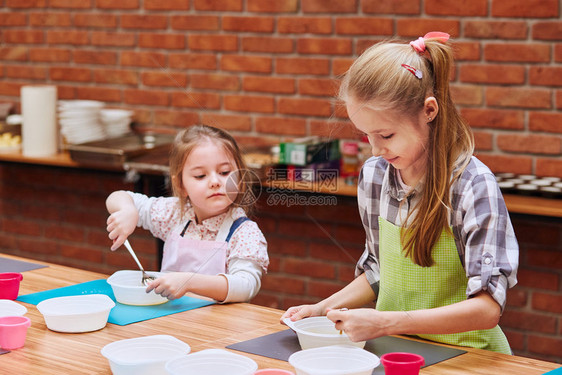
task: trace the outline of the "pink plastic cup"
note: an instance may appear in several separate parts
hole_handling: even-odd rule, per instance
[[[266,369],[262,369],[255,372],[254,371],[254,375],[296,375],[292,372],[287,370],[280,369],[268,368]]]
[[[18,296],[20,283],[24,276],[20,273],[0,273],[0,299],[6,299],[15,300]]]
[[[419,374],[420,369],[425,363],[424,358],[420,355],[403,352],[384,353],[380,358],[385,370],[385,375],[415,375]]]
[[[22,316],[7,316],[3,317],[0,317],[0,346],[1,348],[10,350],[20,348],[24,346],[28,328],[30,327],[31,323],[29,318]]]

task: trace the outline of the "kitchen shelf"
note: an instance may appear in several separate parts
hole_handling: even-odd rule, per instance
[[[547,198],[534,196],[529,196],[510,194],[505,194],[504,197],[507,207],[510,213],[524,214],[541,216],[562,218],[562,199]],[[331,186],[320,185],[316,183],[295,182],[281,181],[265,181],[266,187],[284,190],[326,194],[348,196],[352,197],[356,195],[356,186],[347,184],[344,179],[338,178],[335,188]],[[0,153],[0,162],[10,162],[65,167],[86,168],[70,158],[70,154],[66,152],[47,157],[27,157],[22,155],[21,151],[10,153]],[[162,173],[162,168],[157,168],[158,173]],[[115,168],[108,168],[108,170],[115,170]],[[104,168],[98,168],[100,171]]]

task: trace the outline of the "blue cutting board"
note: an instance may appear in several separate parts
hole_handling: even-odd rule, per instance
[[[115,301],[116,305],[111,311],[107,322],[119,325],[125,325],[190,310],[213,304],[216,302],[186,296],[159,305],[143,306],[138,306],[128,305],[117,303],[111,287],[105,279],[101,279],[50,290],[19,296],[16,300],[36,305],[40,302],[46,299],[65,296],[92,294],[105,294]]]

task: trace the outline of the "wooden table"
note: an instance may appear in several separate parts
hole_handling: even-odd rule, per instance
[[[282,311],[266,307],[244,303],[213,305],[124,326],[109,324],[103,329],[95,332],[71,334],[54,332],[47,329],[43,318],[34,305],[24,304],[28,310],[27,315],[32,321],[24,347],[0,356],[0,373],[5,374],[53,375],[57,374],[111,374],[107,359],[100,354],[100,350],[104,345],[117,340],[157,334],[169,334],[189,344],[192,352],[210,348],[224,348],[228,345],[273,333],[286,329],[279,321]],[[510,356],[482,350],[465,348],[467,353],[423,369],[420,374],[526,374],[541,374],[561,366],[556,364],[522,357]],[[49,267],[23,272],[24,277],[20,289],[20,294],[27,294],[107,277],[107,275],[46,263]],[[257,362],[260,368],[279,368],[295,371],[287,362],[245,353],[233,351],[251,358]],[[2,255],[14,259],[28,261],[27,259]]]

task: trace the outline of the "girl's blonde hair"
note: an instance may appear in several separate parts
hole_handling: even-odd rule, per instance
[[[461,117],[452,101],[449,86],[449,76],[453,59],[453,54],[450,46],[435,39],[425,39],[426,50],[421,54],[415,51],[411,45],[397,42],[383,42],[370,47],[354,62],[343,78],[339,95],[342,100],[353,99],[366,105],[373,103],[413,118],[417,118],[428,96],[435,96],[439,107],[438,115],[428,124],[430,130],[427,147],[428,160],[421,198],[414,210],[409,211],[406,223],[415,212],[408,227],[402,230],[401,240],[407,255],[419,266],[431,266],[433,262],[431,251],[444,229],[450,231],[448,216],[451,208],[450,186],[460,175],[469,162],[474,150],[473,134],[470,128]],[[405,64],[422,72],[422,79],[418,78],[401,64]]]
[[[249,192],[250,180],[251,174],[247,173],[247,168],[237,143],[233,137],[227,132],[221,129],[205,125],[193,125],[186,129],[179,132],[175,138],[170,152],[169,165],[172,189],[173,195],[179,199],[180,210],[182,218],[185,213],[187,204],[190,199],[185,194],[182,178],[183,169],[187,158],[194,148],[204,142],[211,142],[223,147],[227,154],[231,156],[235,163],[237,170],[233,172],[237,181],[238,193],[233,201],[233,205],[241,206],[242,202],[247,202],[243,197]],[[247,210],[250,208],[248,204],[244,204]]]

